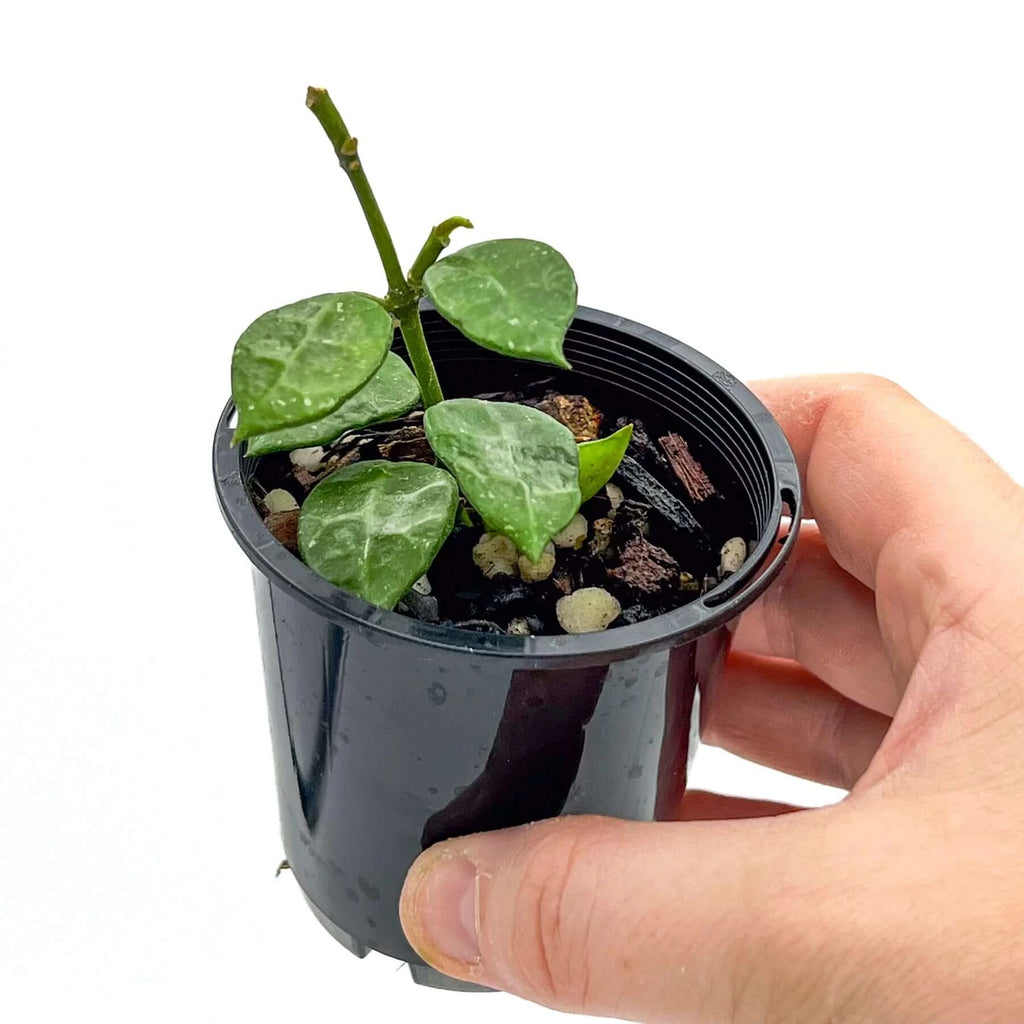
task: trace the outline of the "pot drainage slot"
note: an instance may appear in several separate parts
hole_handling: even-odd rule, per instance
[[[769,571],[777,559],[787,560],[798,535],[800,523],[800,503],[794,488],[784,485],[780,490],[780,499],[783,510],[781,517],[785,528],[785,519],[789,520],[788,531],[771,543],[761,540],[756,551],[743,567],[704,597],[703,602],[706,607],[716,608],[732,598],[749,585],[749,590],[744,594],[743,608],[763,592],[775,574]],[[768,557],[774,548],[775,557]]]

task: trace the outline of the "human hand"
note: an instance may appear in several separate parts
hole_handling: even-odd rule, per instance
[[[687,795],[673,822],[633,823],[593,817],[571,817],[444,842],[424,852],[409,873],[402,899],[402,922],[414,948],[440,970],[565,1010],[648,1021],[926,1024],[1024,1021],[1024,493],[983,452],[896,386],[871,377],[820,377],[767,382],[755,387],[791,439],[805,483],[808,522],[779,581],[741,618],[722,681],[703,697],[702,738],[766,765],[853,791],[838,805],[809,811],[697,793]]]

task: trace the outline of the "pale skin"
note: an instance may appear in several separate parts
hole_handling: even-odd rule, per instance
[[[410,871],[401,902],[405,933],[424,959],[446,973],[508,991],[561,1010],[636,1020],[734,1024],[975,1024],[1024,1021],[1024,491],[974,444],[895,385],[873,377],[830,376],[762,382],[754,388],[782,424],[800,463],[808,507],[797,549],[777,584],[741,617],[723,679],[703,700],[702,740],[772,767],[851,791],[841,804],[811,811],[691,792],[672,821],[646,824],[591,817],[568,818],[441,843],[424,853]]]

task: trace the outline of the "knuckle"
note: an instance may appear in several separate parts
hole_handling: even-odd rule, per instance
[[[870,395],[886,394],[899,395],[907,395],[906,391],[900,384],[885,376],[871,373],[855,374],[851,379],[852,389]]]
[[[524,852],[513,926],[513,970],[534,999],[562,1009],[582,1011],[588,1006],[591,985],[590,938],[599,890],[599,844],[576,822],[549,829]]]
[[[893,413],[892,405],[904,411],[907,406],[919,403],[900,385],[884,377],[870,374],[845,375],[835,391],[829,398],[818,422],[818,439],[829,438],[826,449],[835,455],[833,448],[838,439],[845,439],[846,445],[843,451],[862,442],[866,423],[876,423],[879,411],[883,409]]]
[[[885,401],[912,402],[916,401],[901,385],[885,377],[872,374],[856,374],[845,378],[843,385],[830,400],[825,415],[832,422],[833,426],[849,428],[859,423],[867,409]]]

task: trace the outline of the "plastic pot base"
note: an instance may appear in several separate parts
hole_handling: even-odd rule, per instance
[[[419,985],[442,990],[462,992],[493,992],[493,989],[458,980],[444,974],[426,965],[406,961],[413,982]],[[302,893],[314,916],[329,934],[350,953],[360,959],[364,958],[372,951],[369,947],[359,942],[343,930],[318,908],[305,892]]]

